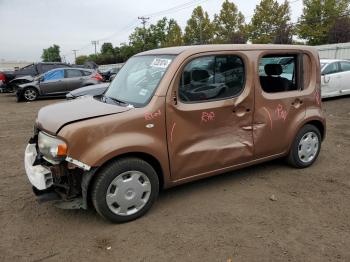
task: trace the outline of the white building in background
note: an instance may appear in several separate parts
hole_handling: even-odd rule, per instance
[[[318,49],[320,58],[323,59],[350,59],[350,42],[348,43],[344,43],[334,44],[315,46]]]
[[[21,68],[28,65],[33,63],[34,62],[18,61],[10,61],[0,60],[0,71],[10,71]]]

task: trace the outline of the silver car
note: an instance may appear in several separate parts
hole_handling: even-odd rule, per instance
[[[18,100],[32,101],[36,100],[40,96],[62,96],[68,93],[73,90],[86,86],[98,84],[102,82],[103,78],[98,72],[93,70],[80,68],[56,68],[34,78],[32,82],[24,84],[18,86],[16,93]]]

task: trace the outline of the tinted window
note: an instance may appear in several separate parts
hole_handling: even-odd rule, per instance
[[[346,71],[350,71],[350,62],[340,62],[341,71],[344,71],[342,72]]]
[[[48,72],[44,74],[44,81],[52,80],[56,80],[64,78],[64,73],[63,69],[58,69],[60,70],[53,70]]]
[[[323,71],[322,74],[331,74],[339,72],[338,65],[338,63],[336,62],[334,63],[332,63],[327,66],[326,67]]]
[[[84,76],[88,76],[92,74],[92,72],[90,71],[81,71]]]
[[[210,56],[198,58],[193,60],[185,66],[180,82],[179,93],[180,99],[185,102],[201,102],[222,99],[236,96],[243,90],[244,82],[244,65],[242,59],[237,56],[230,55],[232,56]]]
[[[56,68],[58,67],[52,64],[42,64],[41,67],[42,72],[46,72],[55,68]]]
[[[259,62],[259,74],[261,86],[264,91],[269,93],[289,91],[296,90],[298,89],[298,82],[297,65],[297,55],[267,55],[269,56],[262,57]]]
[[[66,78],[82,77],[80,76],[82,76],[82,72],[79,70],[71,69],[67,69],[66,72]]]

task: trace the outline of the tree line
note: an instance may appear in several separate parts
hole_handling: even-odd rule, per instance
[[[82,64],[87,61],[93,61],[99,64],[119,63],[124,62],[133,55],[142,51],[158,48],[174,46],[204,44],[241,44],[249,42],[255,44],[302,44],[317,45],[346,42],[350,42],[350,0],[303,0],[303,11],[297,22],[292,24],[290,6],[295,0],[290,3],[286,0],[281,4],[276,0],[261,0],[255,9],[249,23],[246,23],[246,18],[233,2],[225,0],[222,5],[220,12],[210,19],[208,14],[201,6],[195,7],[183,31],[176,20],[165,17],[146,27],[136,27],[129,37],[129,42],[113,47],[112,43],[104,43],[101,47],[101,52],[97,54],[77,56],[76,64]],[[45,48],[42,59],[44,59]]]

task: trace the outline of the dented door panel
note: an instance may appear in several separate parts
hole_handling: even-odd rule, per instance
[[[222,100],[194,103],[189,104],[181,102],[179,98],[174,102],[174,93],[178,88],[179,80],[182,70],[177,75],[168,94],[166,120],[168,147],[172,179],[176,181],[193,176],[198,176],[242,163],[251,161],[253,158],[253,136],[252,123],[254,92],[251,87],[251,80],[249,76],[245,83],[243,92],[236,97]],[[248,67],[246,65],[245,76],[250,75]],[[246,58],[242,57],[244,62]]]

